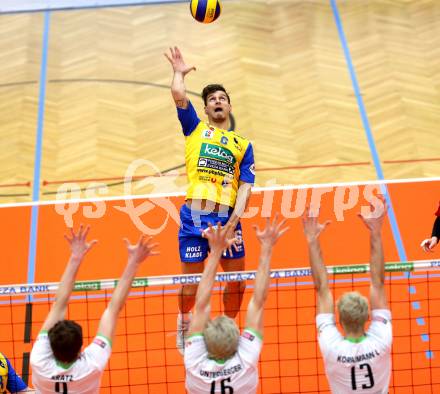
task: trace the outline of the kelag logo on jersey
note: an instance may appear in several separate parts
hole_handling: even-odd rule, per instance
[[[200,152],[200,156],[214,159],[222,161],[232,165],[235,165],[236,160],[234,156],[231,151],[225,148],[207,143],[203,143]]]

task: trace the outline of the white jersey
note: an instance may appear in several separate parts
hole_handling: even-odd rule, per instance
[[[223,362],[207,358],[208,354],[202,334],[195,334],[186,339],[185,346],[184,361],[186,372],[186,388],[190,394],[225,393],[230,394],[234,393],[245,394],[252,394],[256,393],[258,382],[258,361],[262,346],[262,339],[257,333],[249,329],[245,329],[240,337],[237,351],[234,356]]]
[[[327,378],[332,392],[339,394],[352,393],[373,394],[388,394],[391,368],[391,354],[392,336],[391,311],[384,309],[372,310],[372,320],[366,335],[354,341],[343,337],[336,327],[334,314],[318,314],[316,318],[319,344],[324,360]]]
[[[42,331],[38,336],[32,350],[30,360],[32,371],[32,382],[38,394],[54,393],[69,394],[94,394],[99,393],[100,382],[103,371],[111,354],[111,344],[110,340],[98,334],[91,344],[85,348],[78,359],[72,365],[62,365],[54,358],[50,344],[47,332]]]

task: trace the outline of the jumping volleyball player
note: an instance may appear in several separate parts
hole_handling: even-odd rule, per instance
[[[258,368],[257,364],[262,346],[263,322],[264,306],[268,293],[270,278],[270,264],[272,249],[276,242],[289,228],[283,228],[285,220],[278,223],[277,215],[272,223],[267,219],[266,228],[261,231],[255,226],[256,234],[261,246],[260,257],[253,296],[249,302],[246,317],[246,327],[241,336],[234,320],[226,316],[219,316],[210,321],[210,301],[216,273],[223,251],[230,245],[231,241],[228,237],[228,230],[219,223],[217,228],[210,226],[205,235],[210,245],[210,252],[197,292],[194,313],[190,325],[184,356],[184,361],[186,372],[186,388],[190,394],[223,393],[234,393],[251,394],[255,393],[258,385]]]
[[[324,361],[326,372],[332,393],[342,394],[358,392],[367,393],[384,394],[388,393],[391,368],[391,351],[392,337],[391,312],[388,307],[384,285],[384,260],[381,235],[382,226],[386,213],[386,204],[367,215],[359,215],[370,232],[370,263],[371,283],[370,288],[371,322],[369,329],[365,332],[365,325],[369,316],[368,303],[367,299],[357,292],[348,292],[342,295],[337,304],[340,321],[346,336],[341,335],[335,324],[333,298],[328,286],[327,272],[322,258],[319,240],[319,236],[329,223],[320,224],[317,217],[311,217],[308,211],[303,218],[304,231],[308,243],[309,255],[313,278],[317,293],[317,313],[316,320],[319,344]]]
[[[238,240],[221,257],[221,264],[224,271],[240,271],[245,267],[241,225],[239,220],[246,207],[255,178],[253,150],[251,143],[236,132],[228,130],[231,107],[229,96],[222,85],[207,85],[202,92],[208,123],[200,120],[192,104],[187,97],[184,82],[185,75],[196,68],[186,65],[178,48],[170,49],[170,54],[164,54],[172,65],[174,74],[171,89],[185,138],[185,158],[189,184],[187,189],[186,200],[180,211],[181,226],[179,232],[179,248],[183,274],[201,273],[209,250],[208,240],[203,237],[202,231],[207,229],[209,223],[221,222],[228,232],[228,238]],[[177,348],[183,353],[184,338],[190,322],[190,312],[194,304],[197,285],[183,285],[179,292],[179,310],[177,336]],[[224,294],[225,313],[233,319],[239,311],[245,287],[244,282],[227,283]]]
[[[136,245],[132,245],[125,239],[128,252],[128,262],[109,303],[101,318],[96,336],[92,343],[81,352],[83,342],[82,327],[72,320],[65,320],[68,302],[78,270],[85,256],[97,241],[86,242],[89,226],[83,231],[82,225],[77,235],[71,230],[71,238],[65,237],[70,244],[71,256],[62,277],[55,301],[45,321],[31,353],[32,381],[38,393],[87,394],[99,393],[99,389],[102,373],[110,356],[118,317],[127,297],[139,265],[149,256],[158,254],[152,250],[158,244],[152,244],[150,239],[146,241],[142,236]]]

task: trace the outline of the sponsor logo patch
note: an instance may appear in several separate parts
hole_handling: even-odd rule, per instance
[[[249,332],[248,331],[244,331],[243,334],[243,336],[244,338],[250,340],[248,341],[253,341],[255,338],[255,336]]]
[[[107,345],[107,343],[101,339],[99,338],[95,338],[93,342],[94,343],[98,345],[99,346],[104,349]]]
[[[210,129],[212,128],[205,130],[202,132],[202,138],[208,139],[212,139],[214,135],[214,129]]]
[[[225,162],[231,165],[235,165],[236,160],[234,156],[230,150],[225,148],[207,143],[203,143],[201,147],[200,154],[201,157],[210,158],[224,162]]]
[[[198,165],[198,166],[202,167],[206,167],[207,165],[207,160],[204,158],[199,158]]]
[[[221,144],[226,145],[228,144],[228,138],[226,136],[222,136],[220,140]]]
[[[255,175],[255,164],[253,164],[249,167],[249,171],[254,175]]]
[[[387,324],[388,322],[388,320],[382,317],[378,316],[375,317],[371,320],[375,321],[382,322],[380,323]]]

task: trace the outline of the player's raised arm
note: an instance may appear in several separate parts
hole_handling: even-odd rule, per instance
[[[193,316],[191,320],[189,331],[189,336],[203,331],[210,317],[210,307],[211,295],[219,262],[223,252],[234,240],[227,240],[227,228],[221,226],[220,221],[215,228],[209,222],[209,227],[207,231],[204,231],[204,237],[208,239],[210,248],[210,252],[197,290]]]
[[[330,223],[330,220],[322,224],[318,222],[318,216],[311,216],[311,212],[308,208],[302,219],[304,231],[308,245],[309,258],[311,267],[312,275],[317,295],[317,314],[324,313],[334,313],[334,305],[332,295],[328,285],[327,271],[323,261],[320,244],[319,237],[321,233]]]
[[[124,305],[132,285],[133,280],[140,265],[147,257],[160,254],[153,250],[158,244],[156,243],[152,243],[151,237],[146,240],[144,236],[141,236],[137,244],[131,245],[127,239],[124,239],[128,252],[128,260],[124,271],[120,279],[109,303],[101,318],[97,333],[113,341],[113,339],[119,314]]]
[[[258,226],[254,226],[255,231],[261,246],[259,263],[255,283],[254,293],[248,305],[246,320],[246,327],[254,330],[263,335],[263,321],[264,305],[268,295],[270,279],[270,264],[273,247],[277,241],[288,229],[288,227],[283,227],[285,223],[285,219],[278,223],[278,214],[276,214],[272,223],[270,223],[270,219],[268,218],[266,223],[266,227],[261,231]]]
[[[59,321],[64,319],[68,303],[73,287],[78,270],[85,256],[97,241],[96,240],[89,242],[86,240],[90,227],[88,226],[84,229],[82,224],[77,234],[74,233],[73,229],[70,229],[70,233],[71,237],[65,236],[65,238],[70,245],[71,251],[71,255],[60,282],[55,301],[43,325],[42,329],[47,331],[55,325]]]
[[[370,295],[370,299],[371,309],[388,309],[386,294],[384,286],[385,275],[384,262],[384,257],[382,241],[382,230],[384,219],[387,213],[387,208],[386,201],[382,199],[384,205],[376,206],[374,211],[372,210],[368,213],[358,215],[362,220],[370,232],[370,272],[371,276]]]
[[[188,105],[188,100],[186,94],[186,90],[185,86],[184,81],[186,74],[193,70],[197,69],[193,66],[188,66],[185,62],[180,51],[177,47],[173,47],[175,48],[170,48],[170,54],[166,53],[164,54],[172,66],[174,74],[171,87],[171,91],[172,95],[177,107],[180,108],[186,109]]]

